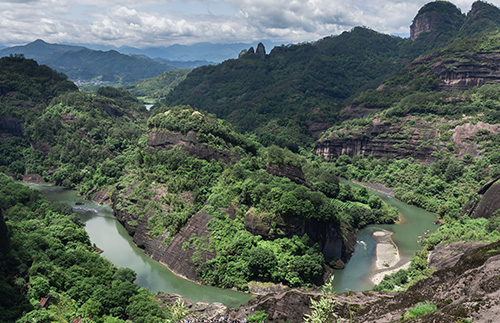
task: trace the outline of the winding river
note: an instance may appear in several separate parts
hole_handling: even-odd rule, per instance
[[[406,204],[392,197],[374,190],[368,189],[370,193],[378,195],[385,202],[397,208],[401,216],[400,222],[389,225],[369,225],[358,232],[357,239],[357,245],[354,254],[343,270],[335,270],[333,284],[335,292],[340,293],[347,290],[356,291],[369,290],[374,286],[370,279],[373,275],[384,270],[377,270],[375,266],[375,249],[376,245],[372,235],[374,231],[383,230],[392,232],[392,239],[398,247],[401,259],[395,267],[399,267],[409,261],[416,251],[422,250],[417,240],[427,231],[432,232],[437,229],[437,225],[433,224],[436,219],[436,215],[420,208]],[[341,183],[359,187],[359,185],[353,183],[342,179]]]
[[[81,218],[92,243],[103,249],[103,255],[118,267],[127,267],[133,269],[137,274],[136,283],[140,286],[148,288],[152,293],[161,292],[179,294],[194,302],[220,302],[230,307],[237,307],[247,302],[253,296],[249,294],[197,284],[177,276],[164,266],[148,257],[142,250],[135,245],[125,229],[115,218],[110,207],[96,204],[77,195],[76,191],[66,189],[48,184],[30,184],[29,186],[42,192],[52,202],[68,203]]]
[[[78,196],[75,191],[66,189],[48,184],[30,184],[31,187],[41,191],[51,202],[60,202],[70,204],[86,225],[86,230],[90,237],[91,242],[103,249],[103,255],[118,267],[129,267],[137,273],[136,283],[140,286],[148,288],[153,293],[160,292],[180,294],[194,302],[220,302],[230,307],[237,307],[251,299],[251,295],[234,291],[196,284],[175,275],[164,266],[148,257],[142,250],[135,245],[123,226],[116,220],[110,207],[99,205]],[[373,230],[385,230],[393,232],[392,238],[399,248],[401,259],[396,267],[407,262],[415,252],[421,249],[417,241],[419,236],[427,230],[433,231],[437,228],[432,222],[436,219],[435,215],[422,209],[408,205],[396,199],[370,189],[370,192],[378,195],[386,202],[396,207],[403,217],[400,223],[393,225],[370,225],[358,232],[358,243],[354,254],[343,270],[338,270],[334,272],[335,277],[333,281],[335,292],[343,292],[347,290],[358,291],[371,289],[373,285],[370,279],[372,275],[380,271],[375,268],[375,242],[372,237]],[[350,182],[342,181],[351,185],[357,185]]]

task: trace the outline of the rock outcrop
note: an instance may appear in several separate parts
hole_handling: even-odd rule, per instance
[[[245,216],[245,229],[255,235],[259,235],[268,240],[285,237],[291,238],[296,235],[301,236],[307,233],[311,244],[317,243],[320,251],[324,255],[325,259],[341,259],[344,263],[348,261],[354,252],[356,245],[356,234],[355,230],[347,228],[342,228],[336,223],[325,221],[306,220],[302,218],[289,218],[283,219],[277,223],[271,225],[265,215],[259,213],[252,207]]]
[[[199,142],[196,137],[196,133],[194,131],[190,131],[185,134],[167,130],[158,130],[156,131],[150,131],[148,138],[148,145],[156,149],[170,150],[175,147],[179,147],[190,155],[193,155],[199,158],[210,161],[212,159],[228,161],[232,158],[228,151],[222,151],[215,148]]]
[[[257,47],[256,54],[258,56],[262,59],[264,59],[266,55],[266,51],[264,46],[263,43],[260,42]]]
[[[461,212],[460,216],[469,216],[473,218],[489,218],[493,216],[496,211],[500,209],[500,176],[499,176],[484,185],[470,198],[468,202],[463,208]]]
[[[463,321],[467,319],[477,322],[495,322],[500,314],[500,278],[498,270],[500,266],[500,241],[489,245],[474,248],[470,245],[457,260],[447,264],[443,263],[440,269],[428,278],[417,283],[405,291],[397,293],[355,292],[326,296],[320,292],[299,290],[287,290],[273,294],[262,296],[258,296],[242,306],[238,309],[227,309],[226,313],[219,316],[244,321],[248,316],[263,310],[268,316],[268,322],[303,322],[305,314],[311,314],[311,299],[318,300],[322,297],[334,298],[335,303],[332,309],[339,316],[352,322],[399,322],[407,311],[422,302],[427,301],[437,306],[437,310],[411,322],[430,322],[451,323]]]
[[[420,120],[421,123],[420,130],[415,127],[412,129],[402,130],[406,120],[398,124],[386,122],[381,122],[377,119],[374,119],[371,125],[359,131],[350,133],[338,132],[333,134],[332,138],[317,141],[313,153],[325,159],[332,159],[337,158],[341,155],[347,155],[351,157],[358,155],[366,156],[371,155],[376,158],[389,157],[403,158],[411,156],[423,162],[431,162],[432,158],[431,153],[437,148],[433,145],[422,144],[431,139],[435,139],[438,135],[438,131],[424,120]]]
[[[449,2],[443,1],[435,1],[427,4],[421,8],[415,17],[410,28],[410,37],[412,41],[415,41],[420,35],[433,33],[435,39],[442,37],[445,35],[452,35],[457,33],[461,27],[464,21],[464,17],[461,12],[456,6]]]
[[[472,53],[460,53],[460,55],[450,55],[444,59],[441,55],[430,55],[416,60],[410,65],[409,69],[414,69],[421,65],[429,66],[429,73],[435,76],[441,81],[440,85],[442,89],[449,89],[462,90],[483,85],[489,82],[500,83],[500,52],[476,52]]]
[[[438,128],[439,124],[454,122],[458,120],[441,120],[434,122],[428,122],[424,118],[406,117],[399,122],[382,122],[376,118],[368,125],[363,128],[352,130],[342,129],[330,134],[330,138],[317,141],[313,153],[326,159],[335,159],[342,155],[347,155],[351,157],[358,155],[366,156],[371,155],[376,158],[388,157],[395,158],[411,157],[422,162],[429,163],[434,161],[432,153],[440,149],[448,150],[447,144],[439,141],[440,134]],[[489,133],[496,134],[500,133],[500,126],[479,122],[475,124],[469,122],[450,129],[453,150],[460,158],[466,154],[470,154],[474,157],[480,157],[479,145],[476,140],[478,132],[487,130]]]
[[[112,198],[114,214],[120,223],[126,228],[128,233],[132,236],[134,242],[138,247],[142,248],[147,255],[153,259],[167,266],[171,271],[180,276],[190,280],[196,280],[197,276],[196,270],[199,263],[193,256],[196,251],[192,248],[186,248],[183,244],[188,241],[193,236],[205,238],[209,238],[210,234],[207,229],[207,225],[211,218],[206,211],[201,211],[192,216],[184,227],[171,238],[166,230],[158,238],[150,238],[149,231],[148,221],[152,214],[140,218],[128,212],[122,208],[117,208],[118,201],[116,192]],[[201,261],[205,261],[214,257],[215,253],[200,251]],[[126,188],[122,187],[117,190],[123,190]],[[123,205],[123,197],[121,201]],[[128,202],[133,204],[133,201]]]

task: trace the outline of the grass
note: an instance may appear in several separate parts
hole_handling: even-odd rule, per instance
[[[437,306],[428,301],[421,303],[418,304],[414,307],[408,310],[408,311],[404,316],[404,320],[413,319],[424,316],[437,310]]]

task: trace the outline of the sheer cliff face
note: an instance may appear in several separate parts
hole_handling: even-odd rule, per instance
[[[459,158],[466,154],[470,154],[474,157],[478,157],[480,153],[479,145],[476,141],[476,134],[482,130],[486,130],[497,135],[500,131],[500,126],[478,122],[477,124],[467,123],[457,126],[451,130],[451,142],[441,142],[438,127],[441,123],[454,122],[453,120],[432,122],[412,117],[407,117],[398,122],[384,122],[374,119],[370,125],[365,128],[350,132],[343,129],[332,134],[330,139],[324,139],[316,142],[313,153],[325,159],[332,159],[337,158],[341,155],[346,155],[350,157],[361,155],[366,157],[370,155],[376,158],[388,157],[399,158],[411,157],[422,162],[429,163],[434,161],[433,152],[439,149],[448,149],[446,145],[452,145]]]
[[[427,33],[432,34],[430,39],[437,40],[449,40],[461,27],[465,19],[464,15],[461,12],[456,6],[448,2],[442,1],[437,1],[429,3],[420,9],[413,21],[412,25],[410,27],[410,36],[412,41],[414,41],[421,35]]]
[[[428,14],[423,14],[416,17],[413,22],[410,28],[410,37],[412,41],[416,40],[420,34],[430,32],[434,29],[437,23],[437,19],[438,19],[437,15],[432,13],[426,13]]]

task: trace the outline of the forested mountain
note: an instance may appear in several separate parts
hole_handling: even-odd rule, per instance
[[[166,96],[159,88],[156,96],[162,98],[150,113],[129,93],[105,86],[93,95],[82,93],[63,75],[20,56],[0,58],[0,171],[18,179],[46,181],[78,190],[81,194],[112,206],[116,217],[150,257],[164,263],[176,273],[205,284],[248,290],[257,282],[309,289],[324,283],[333,268],[341,268],[354,251],[357,230],[371,223],[391,223],[398,219],[397,211],[363,188],[340,184],[338,177],[392,186],[397,198],[436,213],[440,228],[422,240],[422,247],[405,269],[386,277],[374,290],[402,293],[354,293],[339,295],[299,290],[258,297],[237,311],[227,311],[224,316],[260,320],[248,312],[258,310],[271,322],[283,321],[302,322],[305,311],[324,320],[342,318],[358,321],[417,320],[467,322],[498,314],[498,264],[500,168],[500,83],[499,8],[477,1],[466,16],[449,2],[435,1],[423,7],[413,21],[410,40],[389,36],[362,27],[311,43],[277,47],[266,55],[263,44],[217,66],[196,68]],[[38,314],[56,321],[59,314],[69,321],[79,315],[92,315],[96,322],[138,322],[175,321],[173,309],[132,284],[134,273],[113,267],[93,253],[79,221],[63,206],[54,206],[2,175],[0,239],[10,242],[10,248],[2,248],[1,284],[7,292],[0,300],[0,309],[8,319],[26,322]],[[53,292],[57,306],[46,310],[38,308],[39,298],[48,291]],[[142,85],[147,93],[172,77],[167,73]],[[87,277],[89,262],[99,264],[99,275]]]
[[[156,61],[144,56],[135,56],[125,55],[113,50],[109,51],[97,51],[88,49],[84,47],[76,46],[53,44],[49,44],[41,40],[37,40],[24,46],[17,46],[0,50],[0,56],[6,56],[18,54],[23,54],[25,57],[35,59],[38,63],[47,65],[52,68],[67,75],[72,80],[99,80],[104,82],[121,83],[131,82],[146,78],[156,76],[165,71],[175,70],[176,66]]]
[[[225,61],[219,65],[202,67],[194,70],[163,102],[168,105],[177,104],[189,104],[194,108],[209,112],[229,121],[243,131],[254,131],[264,145],[275,143],[296,151],[299,146],[310,144],[313,136],[328,128],[335,120],[338,112],[344,101],[364,87],[374,86],[376,80],[401,68],[404,62],[399,51],[405,41],[399,38],[380,34],[364,28],[356,28],[339,36],[330,37],[308,44],[275,47],[268,56],[262,57],[248,53],[238,59]]]

